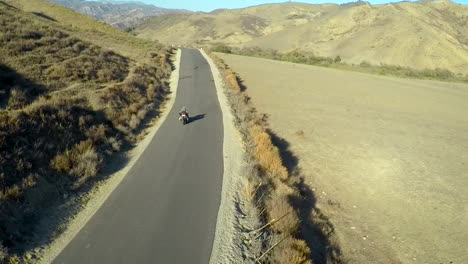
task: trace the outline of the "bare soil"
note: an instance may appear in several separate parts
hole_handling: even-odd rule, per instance
[[[386,77],[233,55],[217,54],[242,77],[248,93],[259,112],[267,113],[270,126],[278,136],[287,140],[288,146],[298,158],[298,164],[317,198],[317,207],[330,217],[345,258],[351,263],[468,263],[468,250],[463,245],[468,245],[468,194],[466,190],[468,183],[468,85],[460,84]]]

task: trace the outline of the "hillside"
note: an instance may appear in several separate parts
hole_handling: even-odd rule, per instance
[[[41,0],[2,0],[0,4],[0,263],[25,263],[31,256],[30,252],[45,245],[63,229],[63,219],[55,217],[68,207],[79,206],[80,199],[100,178],[100,173],[116,155],[136,142],[136,138],[145,118],[155,117],[167,92],[167,79],[171,71],[171,66],[168,62],[170,51],[163,46],[149,41],[140,40],[103,23],[60,6]]]
[[[64,6],[110,24],[120,28],[129,28],[137,25],[144,21],[145,18],[149,16],[155,16],[172,13],[189,12],[184,10],[167,9],[136,2],[119,2],[97,1],[71,0],[50,0],[50,1]]]
[[[436,1],[404,2],[379,5],[373,5],[363,2],[342,5],[330,4],[315,5],[296,3],[268,4],[233,10],[216,10],[210,13],[176,14],[153,17],[142,24],[135,32],[141,37],[158,40],[162,42],[187,45],[194,44],[207,44],[219,42],[234,46],[256,46],[275,49],[281,52],[300,50],[313,53],[318,56],[334,57],[339,55],[344,62],[358,64],[364,61],[373,64],[381,63],[413,67],[418,69],[439,67],[462,73],[468,72],[468,6],[444,0]]]
[[[4,2],[18,7],[22,10],[43,18],[47,19],[57,27],[67,31],[79,38],[100,46],[116,51],[123,55],[142,62],[145,62],[151,57],[147,50],[162,50],[163,46],[150,41],[137,38],[114,27],[106,23],[98,21],[86,15],[77,12],[70,9],[50,2],[46,0],[1,0]]]

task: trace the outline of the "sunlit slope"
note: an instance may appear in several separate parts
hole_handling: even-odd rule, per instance
[[[142,37],[178,44],[207,43],[220,42],[237,46],[257,46],[276,49],[285,52],[297,49],[312,52],[317,55],[334,57],[338,55],[347,63],[360,63],[364,61],[374,64],[384,63],[419,68],[445,68],[455,72],[468,73],[468,6],[443,0],[435,1],[405,2],[381,5],[370,5],[366,3],[342,5],[327,4],[323,5],[314,5],[294,3],[272,4],[233,10],[220,10],[209,13],[198,13],[190,15],[170,15],[150,19],[136,31]]]
[[[340,56],[346,61],[352,63],[360,63],[364,61],[374,64],[383,63],[408,66],[418,68],[445,68],[458,72],[468,72],[468,7],[440,1],[439,2],[403,3],[374,6],[366,5],[340,9],[336,12],[325,15],[309,23],[255,39],[245,44],[284,50],[289,50],[295,48],[312,51],[318,55],[331,56]]]
[[[90,17],[59,5],[45,0],[4,0],[8,3],[18,7],[24,11],[29,12],[41,13],[57,21],[58,24],[67,26],[66,30],[71,31],[76,36],[80,38],[94,43],[109,49],[115,50],[123,55],[136,59],[143,59],[147,54],[148,49],[160,49],[161,46],[149,41],[138,39],[131,35],[103,22],[98,21]]]
[[[187,44],[198,42],[221,41],[227,43],[237,44],[249,42],[259,37],[264,36],[287,29],[288,28],[309,22],[311,18],[317,17],[324,11],[330,11],[339,8],[335,5],[313,5],[297,3],[285,3],[281,4],[269,4],[256,6],[243,9],[236,9],[232,10],[224,9],[216,10],[210,13],[174,14],[150,18],[135,31],[141,35],[151,39],[157,39],[164,42],[171,42],[183,44]],[[168,35],[155,36],[154,32],[164,32]]]

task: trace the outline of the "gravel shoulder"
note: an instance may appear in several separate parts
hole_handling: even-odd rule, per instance
[[[216,230],[210,262],[211,264],[226,263],[242,263],[242,257],[240,235],[237,225],[240,216],[237,212],[236,205],[241,197],[238,192],[241,187],[241,176],[243,156],[242,141],[239,131],[235,128],[233,115],[224,90],[223,79],[218,69],[214,63],[203,50],[200,51],[209,64],[213,75],[219,101],[223,115],[224,137],[223,149],[224,165],[223,184],[222,188],[221,201],[217,217]]]

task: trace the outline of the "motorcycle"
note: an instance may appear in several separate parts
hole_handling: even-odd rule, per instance
[[[181,121],[183,125],[185,125],[189,122],[189,118],[187,114],[180,114],[179,120]]]

